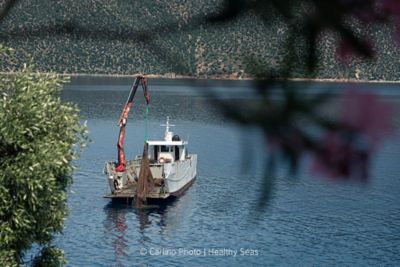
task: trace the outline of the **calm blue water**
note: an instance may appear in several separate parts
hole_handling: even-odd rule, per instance
[[[230,123],[220,116],[215,108],[208,104],[209,99],[196,91],[201,89],[180,85],[178,90],[171,85],[151,84],[152,100],[149,125],[150,138],[161,138],[165,129],[159,126],[169,115],[176,126],[173,130],[184,138],[189,138],[189,151],[198,154],[198,179],[182,198],[164,207],[145,210],[137,210],[125,204],[114,205],[102,198],[107,186],[102,171],[104,161],[117,159],[116,145],[118,130],[116,124],[120,111],[129,91],[129,84],[109,85],[68,85],[63,95],[63,99],[78,103],[89,126],[92,142],[82,156],[69,199],[70,214],[66,221],[64,234],[56,237],[55,244],[64,250],[70,266],[288,266],[304,266],[355,265],[359,266],[400,265],[400,164],[400,141],[395,137],[387,141],[374,157],[371,180],[367,185],[329,182],[322,178],[310,176],[305,163],[296,179],[288,177],[284,167],[280,168],[277,175],[272,198],[267,209],[261,213],[257,207],[262,185],[264,156],[266,152],[262,136],[254,129],[242,129]],[[144,99],[139,91],[127,127],[126,151],[128,158],[141,153],[144,139]],[[220,94],[226,97],[248,101],[243,87],[229,89],[219,85]],[[400,98],[394,93],[397,87],[376,85],[374,88],[384,95],[389,95],[399,114]],[[244,170],[243,143],[251,144],[251,170]],[[215,255],[216,250],[224,255]]]

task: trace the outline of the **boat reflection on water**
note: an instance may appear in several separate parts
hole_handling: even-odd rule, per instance
[[[193,217],[195,212],[198,212],[196,204],[198,200],[195,196],[198,185],[195,184],[179,198],[173,198],[160,202],[156,205],[145,205],[141,208],[135,208],[132,202],[114,200],[106,204],[103,209],[105,214],[103,224],[104,238],[104,242],[114,254],[113,266],[143,266],[147,266],[155,262],[153,261],[161,258],[154,259],[149,253],[144,254],[140,252],[142,249],[146,250],[160,245],[155,241],[160,238],[169,240],[177,236],[177,232],[182,230],[182,223]]]
[[[104,211],[106,215],[103,223],[104,227],[105,235],[111,239],[109,242],[112,246],[115,258],[115,263],[113,266],[123,267],[125,262],[133,256],[129,254],[134,250],[132,247],[144,247],[150,238],[146,236],[145,230],[151,226],[151,225],[159,225],[161,234],[165,225],[165,220],[168,208],[172,206],[175,200],[160,205],[153,205],[138,209],[125,202],[111,202],[104,206]],[[134,219],[132,219],[132,214],[134,214]],[[138,252],[133,254],[138,255]]]
[[[126,238],[126,232],[128,228],[126,221],[126,215],[128,211],[127,207],[112,205],[107,205],[103,208],[106,214],[106,217],[103,223],[104,227],[105,235],[111,237],[111,241],[115,257],[116,263],[114,266],[118,266],[123,267],[124,265],[119,260],[127,256],[128,248],[128,242]]]

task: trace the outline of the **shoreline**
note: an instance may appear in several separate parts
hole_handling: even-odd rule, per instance
[[[191,81],[189,80],[200,81],[243,81],[252,82],[258,80],[250,77],[240,78],[233,78],[228,75],[226,76],[216,76],[198,77],[182,75],[160,74],[147,74],[146,77],[154,79],[177,80],[184,80]],[[316,82],[339,83],[386,83],[393,84],[400,83],[400,80],[368,80],[351,78],[347,79],[341,78],[291,78],[287,79],[281,78],[277,78],[276,81],[283,81],[285,80],[297,82]],[[59,75],[65,76],[69,76],[72,78],[88,77],[99,78],[133,78],[139,75],[144,75],[139,73],[129,75],[127,74],[100,74],[94,73],[90,74],[80,73],[63,73]]]
[[[216,76],[198,77],[181,75],[161,74],[149,74],[145,77],[161,82],[162,81],[174,81],[189,82],[200,83],[217,82],[228,83],[233,82],[250,83],[258,80],[256,79],[248,77],[242,78],[234,78],[231,76]],[[352,83],[361,84],[365,83],[378,84],[399,84],[400,80],[368,80],[351,78],[347,79],[341,78],[290,78],[286,79],[282,78],[277,78],[276,81],[304,82],[321,83],[319,82],[328,83]],[[130,74],[120,74],[80,73],[55,73],[64,77],[71,77],[71,83],[76,82],[94,79],[94,78],[102,80],[121,79],[132,79],[138,75],[144,75],[140,73]],[[0,71],[0,74],[7,75],[12,75],[17,72],[6,72]],[[38,74],[47,74],[52,72],[34,72]]]

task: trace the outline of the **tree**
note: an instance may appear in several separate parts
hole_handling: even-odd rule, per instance
[[[55,74],[34,74],[32,66],[25,66],[20,72],[0,75],[0,249],[0,266],[15,266],[21,263],[25,251],[35,242],[44,248],[34,262],[37,266],[44,261],[46,265],[58,265],[64,261],[62,251],[50,246],[53,234],[62,232],[64,219],[67,214],[67,190],[72,181],[71,175],[74,168],[72,161],[76,159],[86,142],[86,126],[80,124],[78,106],[62,102],[58,94],[63,84],[68,80]],[[0,46],[0,51],[2,55],[10,50]]]

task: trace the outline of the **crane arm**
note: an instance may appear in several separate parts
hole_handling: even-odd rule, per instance
[[[126,165],[126,160],[124,150],[125,127],[126,127],[129,112],[132,107],[134,98],[137,90],[140,84],[142,87],[147,106],[150,102],[150,95],[148,91],[147,80],[144,76],[138,75],[132,85],[128,98],[121,113],[120,117],[118,121],[118,125],[120,129],[117,146],[118,150],[118,162],[116,168],[116,172],[121,172],[125,171]]]

